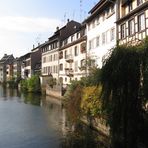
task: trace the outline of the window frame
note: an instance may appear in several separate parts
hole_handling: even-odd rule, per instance
[[[145,21],[145,13],[144,12],[138,15],[138,32],[140,32],[144,30],[145,30],[146,26]],[[144,20],[143,20],[139,18],[143,18],[141,17],[142,15]],[[144,25],[143,23],[144,21]]]
[[[126,38],[126,23],[124,23],[120,25],[121,36],[119,37],[122,39]],[[123,33],[123,31],[124,31],[124,32]]]
[[[134,18],[133,18],[129,20],[128,23],[128,35],[130,36],[134,35],[135,31],[135,22]],[[133,24],[132,25],[132,23],[133,23]]]

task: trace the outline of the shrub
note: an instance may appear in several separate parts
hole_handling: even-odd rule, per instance
[[[92,86],[88,87],[84,87],[83,90],[81,105],[81,108],[84,114],[88,116],[88,115],[93,117],[98,116],[100,116],[102,112],[101,106],[102,102],[101,104],[100,94],[102,89],[101,86],[95,87],[97,86]]]
[[[40,80],[38,76],[36,75],[35,75],[30,78],[26,80],[21,80],[21,88],[23,91],[34,92],[40,92],[40,88],[41,90],[40,85]]]

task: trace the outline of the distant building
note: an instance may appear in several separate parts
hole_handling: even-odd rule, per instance
[[[118,1],[117,2],[118,6],[117,19],[117,30],[118,34],[117,39],[119,40],[119,44],[125,44],[125,43],[129,44],[133,44],[133,45],[138,43],[145,38],[148,34],[148,0],[122,0]]]
[[[41,49],[39,44],[36,48],[34,46],[32,50],[30,50],[32,51],[20,57],[21,63],[21,77],[24,79],[29,78],[33,75],[42,73],[41,72]]]
[[[14,58],[12,54],[10,55],[5,54],[1,60],[0,61],[0,82],[2,83],[7,81],[11,79],[12,79],[13,75],[13,64]]]
[[[19,58],[15,58],[13,62],[13,78],[16,80],[20,80],[21,78],[21,59]]]
[[[102,66],[102,59],[107,52],[116,45],[116,4],[114,0],[100,0],[89,12],[90,16],[84,21],[86,23],[87,31],[87,54],[92,61],[92,65],[95,65],[101,68]]]
[[[31,52],[28,53],[20,57],[21,61],[21,78],[23,79],[27,79],[25,78],[31,77]]]

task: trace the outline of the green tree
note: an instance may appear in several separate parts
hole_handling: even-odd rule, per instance
[[[148,62],[148,53],[147,55],[148,49],[147,42],[143,43],[143,44],[136,47],[132,46],[117,46],[108,57],[104,61],[102,69],[102,77],[101,81],[102,85],[103,110],[105,110],[108,117],[108,122],[110,126],[111,130],[111,139],[113,148],[137,148],[139,143],[140,135],[141,128],[143,124],[143,113],[146,111],[143,109],[144,105],[143,103],[145,99],[147,100],[145,88],[148,86],[147,79],[148,72],[147,68]]]

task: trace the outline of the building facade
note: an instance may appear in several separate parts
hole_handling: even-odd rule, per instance
[[[84,22],[86,23],[87,29],[87,53],[90,59],[91,59],[96,63],[94,64],[100,68],[102,67],[102,60],[106,53],[112,48],[116,45],[116,5],[115,1],[104,0],[100,0],[90,11],[90,15]]]
[[[21,61],[21,77],[22,79],[26,79],[31,77],[31,53],[30,52],[20,57]]]
[[[13,62],[13,76],[16,81],[19,81],[21,78],[21,62],[20,58],[15,58]]]
[[[117,30],[118,34],[117,35],[117,39],[119,40],[119,44],[133,44],[133,45],[137,44],[143,40],[148,34],[148,0],[121,0],[123,1],[119,0],[121,1],[117,1],[118,6],[117,25]]]
[[[0,61],[0,82],[2,83],[10,80],[11,78],[12,80],[13,74],[13,63],[14,59],[13,55],[9,55],[5,54]]]
[[[62,45],[59,51],[59,76],[60,82],[64,85],[70,84],[71,80],[80,80],[81,77],[85,77],[86,75],[86,68],[83,66],[85,66],[86,58],[86,29],[85,25],[82,25],[81,27],[76,30],[74,34],[70,35],[68,38],[64,40],[62,41]],[[65,41],[65,40],[66,40],[66,44]]]
[[[80,23],[73,21],[74,20],[70,21],[68,20],[67,24],[61,28],[57,27],[57,29],[53,36],[51,36],[44,44],[43,43],[41,47],[42,53],[42,83],[46,77],[52,76],[55,80],[56,78],[57,83],[59,83],[59,71],[60,67],[59,62],[59,49],[61,48],[62,44],[67,44],[67,38],[72,34],[81,26]]]
[[[33,46],[33,49],[31,50],[32,51],[20,57],[21,63],[21,77],[24,79],[29,78],[34,75],[36,74],[40,74],[41,72],[41,50],[40,46],[42,45],[39,45],[36,47]]]

